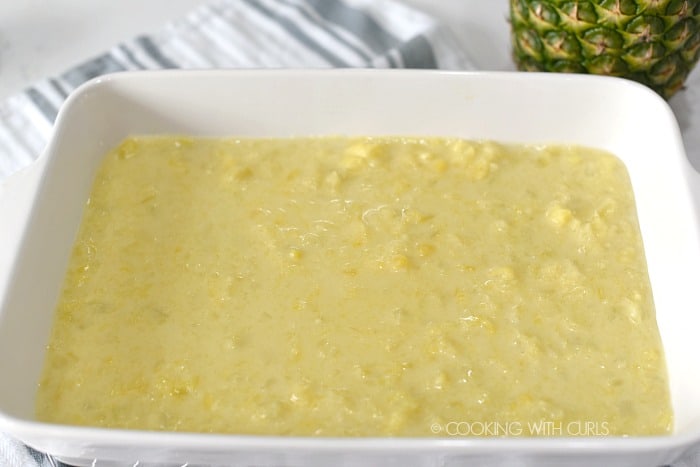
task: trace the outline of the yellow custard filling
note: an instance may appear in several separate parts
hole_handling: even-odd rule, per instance
[[[336,436],[495,436],[660,434],[669,432],[672,422],[667,377],[632,191],[624,164],[608,153],[581,147],[512,145],[444,138],[352,137],[273,139],[196,139],[177,137],[129,138],[106,156],[93,184],[60,298],[37,399],[38,420],[92,426],[222,433]]]

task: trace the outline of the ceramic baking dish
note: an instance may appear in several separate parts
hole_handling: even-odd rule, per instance
[[[475,73],[389,70],[251,71],[176,71],[115,74],[91,81],[72,94],[59,113],[53,137],[41,159],[28,171],[39,182],[2,193],[11,197],[16,218],[0,220],[7,226],[4,260],[0,270],[0,429],[28,444],[75,465],[108,465],[112,462],[194,464],[203,463],[273,465],[367,465],[455,465],[472,462],[500,465],[658,465],[671,462],[700,440],[700,302],[697,291],[700,268],[698,217],[690,189],[700,181],[686,159],[677,123],[667,104],[648,89],[625,80],[588,76],[512,73]],[[214,435],[98,429],[53,425],[33,421],[34,399],[57,296],[92,178],[102,155],[129,134],[167,134],[266,137],[322,135],[415,135],[452,136],[513,142],[572,143],[608,149],[625,161],[632,180],[670,378],[675,425],[672,435],[660,437],[474,438],[457,436],[419,439],[375,438],[340,439]]]

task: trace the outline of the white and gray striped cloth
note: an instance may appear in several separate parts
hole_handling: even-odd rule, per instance
[[[449,32],[431,17],[395,1],[384,0],[215,0],[204,4],[180,20],[171,23],[155,34],[144,35],[122,42],[106,52],[60,74],[33,84],[24,91],[0,103],[0,181],[38,157],[51,134],[53,122],[63,101],[72,90],[93,77],[123,70],[229,68],[290,68],[355,67],[471,69],[471,64],[462,53]]]

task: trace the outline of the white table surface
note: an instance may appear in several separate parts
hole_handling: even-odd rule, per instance
[[[170,19],[178,18],[203,1],[195,0],[1,0],[0,5],[0,99],[19,91],[38,79],[57,74],[107,49],[121,41],[143,33],[155,32]],[[460,39],[469,42],[469,50],[475,51],[471,57],[480,69],[499,70],[512,69],[508,46],[507,0],[404,0],[406,4],[414,5],[451,25]]]
[[[58,74],[88,58],[103,52],[119,42],[137,35],[156,31],[168,21],[182,16],[203,1],[195,0],[0,0],[0,100],[23,89],[41,78]],[[417,7],[439,19],[451,27],[473,63],[479,70],[513,70],[510,53],[507,13],[507,0],[402,0],[407,4]],[[681,124],[690,158],[696,167],[700,167],[700,130],[700,101],[700,73],[697,69],[689,83],[691,97],[674,98],[671,103]]]

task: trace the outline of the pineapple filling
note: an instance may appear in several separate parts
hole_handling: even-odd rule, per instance
[[[623,163],[608,153],[580,147],[510,145],[442,138],[354,137],[275,139],[192,139],[177,137],[129,138],[107,155],[96,177],[72,255],[56,315],[37,398],[38,420],[69,424],[140,429],[249,434],[335,436],[579,436],[660,434],[669,432],[672,420],[665,366],[631,187]]]

